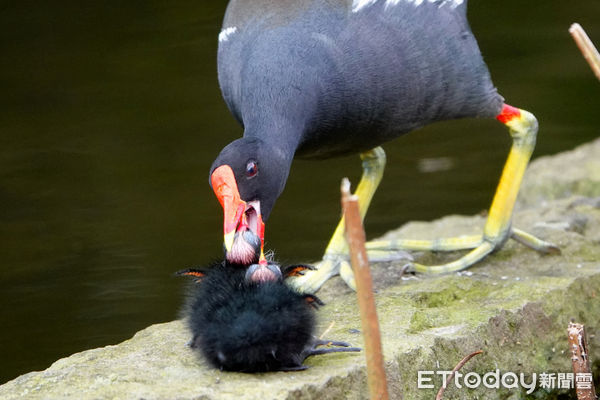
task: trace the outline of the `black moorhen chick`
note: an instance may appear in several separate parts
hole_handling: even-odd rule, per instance
[[[179,271],[178,275],[194,276],[196,283],[192,288],[190,297],[183,312],[193,336],[189,346],[199,350],[212,365],[223,370],[249,372],[282,371],[302,370],[308,368],[302,363],[308,356],[336,352],[350,352],[361,351],[343,342],[321,340],[314,337],[315,323],[314,310],[323,304],[316,296],[296,293],[284,283],[285,279],[302,273],[313,267],[302,265],[287,266],[281,272],[278,265],[270,262],[267,267],[280,279],[257,282],[246,279],[260,266],[250,266],[247,270],[224,261],[215,263],[207,269],[190,269]]]

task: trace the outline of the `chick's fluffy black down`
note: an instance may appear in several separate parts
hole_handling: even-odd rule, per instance
[[[201,351],[206,358],[213,366],[226,370],[252,372],[292,369],[301,365],[305,357],[301,354],[310,345],[315,325],[315,320],[313,310],[304,297],[290,289],[281,281],[258,284],[246,282],[243,269],[229,267],[221,262],[206,270],[205,276],[197,284],[193,285],[191,296],[184,311],[193,337],[191,345]]]

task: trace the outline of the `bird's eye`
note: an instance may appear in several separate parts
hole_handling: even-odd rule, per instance
[[[249,178],[251,178],[257,175],[258,171],[258,167],[257,163],[253,160],[249,160],[246,166],[246,176]]]

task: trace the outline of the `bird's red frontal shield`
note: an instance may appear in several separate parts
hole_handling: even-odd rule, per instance
[[[242,219],[246,206],[245,202],[241,200],[234,174],[231,168],[227,165],[223,165],[214,170],[211,176],[211,181],[212,187],[224,211],[224,242],[226,250],[229,252],[233,245],[234,237],[236,230]]]
[[[238,230],[244,231],[248,229],[253,229],[255,234],[260,238],[260,251],[259,264],[263,265],[267,264],[264,254],[264,224],[259,211],[257,216],[256,214],[255,223],[249,228],[246,211],[249,207],[247,203],[241,199],[233,171],[229,165],[222,165],[214,170],[211,176],[211,181],[212,187],[224,211],[224,242],[227,253],[231,251],[234,245],[235,235]]]

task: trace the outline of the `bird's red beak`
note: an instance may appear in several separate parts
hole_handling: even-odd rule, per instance
[[[260,253],[259,264],[264,265],[268,265],[264,255],[264,224],[259,210],[252,216],[248,216],[247,212],[253,209],[250,205],[241,199],[233,171],[228,165],[222,165],[214,170],[211,176],[211,181],[212,187],[224,211],[224,243],[227,254],[229,254],[234,246],[235,233],[250,230],[260,238]]]

